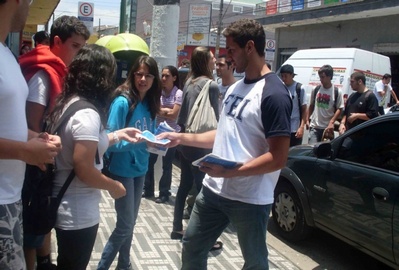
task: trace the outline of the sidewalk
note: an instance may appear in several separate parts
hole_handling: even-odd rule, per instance
[[[180,177],[180,169],[174,165],[173,172],[172,195],[167,204],[156,204],[154,200],[142,199],[139,213],[136,225],[134,231],[134,237],[131,252],[131,260],[133,269],[162,270],[173,270],[180,269],[181,265],[181,241],[169,239],[172,228],[174,201]],[[235,232],[229,226],[219,239],[224,243],[223,249],[209,253],[208,266],[208,270],[228,270],[241,269],[243,265],[243,261]],[[103,196],[102,200],[100,204],[101,217],[99,229],[95,245],[92,254],[91,260],[87,269],[96,269],[99,260],[104,246],[115,225],[115,213],[113,204],[114,200],[109,196],[107,192],[102,192]],[[295,265],[275,250],[269,246],[269,262],[270,270],[279,269],[295,270],[298,269]],[[54,231],[52,241],[53,261],[56,261],[56,239]],[[116,265],[116,260],[115,260],[110,269],[115,269]],[[187,220],[184,220],[184,226],[187,226]]]

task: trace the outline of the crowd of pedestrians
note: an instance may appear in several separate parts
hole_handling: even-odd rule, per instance
[[[4,128],[0,130],[0,216],[2,233],[0,237],[0,269],[86,269],[90,259],[100,220],[99,214],[100,190],[107,190],[115,201],[116,225],[104,248],[97,269],[109,269],[117,255],[117,270],[132,269],[130,251],[141,199],[155,197],[155,183],[154,166],[159,154],[149,153],[149,146],[140,134],[147,130],[154,133],[161,123],[165,122],[175,131],[163,133],[157,137],[169,139],[168,150],[162,158],[162,175],[159,181],[157,204],[169,202],[172,177],[172,163],[178,151],[180,156],[181,175],[174,208],[173,228],[170,237],[182,241],[182,269],[206,269],[208,250],[221,249],[223,244],[216,240],[230,223],[235,226],[245,264],[242,269],[268,269],[268,252],[266,242],[267,223],[280,170],[286,163],[289,147],[303,143],[304,128],[309,127],[309,143],[321,142],[326,134],[333,132],[335,122],[340,119],[339,134],[382,113],[388,92],[399,102],[389,84],[391,76],[387,73],[375,86],[374,91],[367,89],[365,75],[361,72],[353,72],[349,82],[354,91],[344,104],[342,91],[332,84],[334,68],[327,64],[321,67],[318,72],[321,84],[313,89],[307,102],[304,86],[294,80],[294,66],[286,65],[280,69],[281,80],[265,62],[265,33],[261,24],[253,20],[245,19],[234,22],[224,30],[227,52],[216,59],[210,49],[198,46],[193,52],[188,66],[189,72],[183,85],[175,66],[160,67],[152,57],[145,55],[139,56],[133,64],[125,82],[115,88],[116,59],[105,47],[85,44],[90,34],[83,23],[73,16],[63,16],[54,21],[50,34],[43,31],[35,35],[35,48],[21,52],[18,61],[4,44],[8,33],[23,30],[27,16],[30,0],[12,1],[0,0],[0,15],[3,19],[0,34],[0,53],[2,61],[0,68],[0,123]],[[73,169],[75,175],[60,204],[55,225],[58,250],[55,267],[50,256],[50,235],[23,234],[21,193],[27,164],[45,169],[45,164],[56,164],[53,194],[57,194]],[[217,129],[202,133],[187,133],[187,119],[196,100],[205,85],[209,85],[209,101],[218,123]],[[57,136],[46,133],[46,126],[53,127],[69,107],[78,102],[86,102],[89,106],[74,113],[61,128]],[[210,153],[238,162],[237,166],[228,168],[204,162],[195,167],[192,162]],[[196,194],[187,229],[183,228],[184,207],[188,195],[193,186]],[[235,81],[234,71],[246,74],[243,80]],[[213,79],[214,68],[221,81],[218,85]],[[107,161],[107,173],[103,173],[103,155]]]

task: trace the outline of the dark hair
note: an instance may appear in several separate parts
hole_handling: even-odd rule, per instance
[[[74,34],[82,36],[87,40],[89,39],[90,35],[90,33],[84,23],[77,18],[73,16],[68,16],[64,15],[56,19],[52,25],[51,29],[50,40],[50,46],[51,48],[54,44],[54,37],[57,36],[64,42]]]
[[[232,63],[232,62],[227,60],[228,58],[226,54],[222,54],[217,57],[219,58],[225,58],[225,61],[228,67],[230,67]]]
[[[45,31],[38,31],[34,36],[34,42],[36,47],[38,45],[36,44],[41,44],[43,41],[48,40],[49,42],[50,38],[49,34]]]
[[[178,71],[176,67],[169,65],[164,67],[163,68],[162,70],[166,69],[169,70],[169,71],[173,77],[176,77],[176,79],[173,83],[175,87],[176,86],[178,88],[180,87],[180,83]]]
[[[252,40],[259,56],[264,56],[265,54],[264,50],[265,50],[266,37],[265,32],[262,25],[255,20],[247,19],[241,19],[230,24],[223,32],[224,37],[231,37],[234,42],[238,44],[240,48],[244,48],[248,42],[248,41]]]
[[[328,77],[330,77],[331,80],[333,78],[333,74],[334,72],[332,67],[331,66],[331,65],[323,65],[318,71],[318,73],[319,75],[323,73]]]
[[[351,78],[352,78],[357,81],[360,80],[362,81],[365,86],[366,82],[366,78],[364,73],[359,71],[358,71],[356,72],[355,72],[351,74]]]
[[[187,78],[196,78],[201,76],[205,76],[209,78],[209,79],[213,79],[213,70],[210,70],[209,65],[209,61],[211,58],[211,52],[208,48],[200,46],[201,47],[196,47],[193,51],[191,57],[191,62],[190,60],[191,65],[189,75],[188,73]]]
[[[22,55],[22,51],[25,47],[29,47],[27,48],[31,49],[29,45],[24,43],[25,44],[21,44],[23,45],[21,46],[19,54]]]
[[[70,65],[68,74],[66,76],[63,90],[57,101],[56,105],[53,112],[50,117],[53,123],[60,116],[64,106],[73,97],[78,96],[86,99],[96,107],[100,115],[101,121],[104,127],[106,127],[107,121],[107,116],[111,95],[115,87],[114,82],[116,71],[116,60],[110,51],[106,48],[95,44],[91,44],[83,47],[78,53]]]
[[[386,74],[383,75],[382,79],[388,79],[392,78],[391,74],[386,73]]]
[[[126,93],[131,97],[132,103],[130,111],[134,110],[139,100],[139,94],[136,88],[135,83],[135,77],[134,73],[139,70],[142,65],[146,65],[149,70],[149,74],[155,75],[152,85],[146,94],[145,97],[149,102],[151,116],[154,120],[156,116],[160,109],[161,83],[157,63],[152,57],[145,55],[138,57],[133,65],[126,80],[122,85],[118,87],[114,94],[114,98],[118,96],[122,93]]]

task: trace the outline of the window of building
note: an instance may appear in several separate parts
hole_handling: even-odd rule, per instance
[[[243,7],[241,6],[236,6],[234,5],[232,10],[234,14],[235,13],[242,13],[243,11]]]
[[[220,10],[220,3],[213,2],[212,5],[212,10]]]

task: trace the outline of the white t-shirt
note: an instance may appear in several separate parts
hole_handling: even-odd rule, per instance
[[[389,84],[385,86],[381,79],[380,81],[377,82],[374,87],[374,94],[376,97],[378,102],[378,106],[386,108],[390,100],[390,99],[392,88]],[[384,96],[380,96],[379,92],[383,92],[381,91],[386,91],[386,92]]]
[[[18,141],[26,142],[28,138],[28,131],[25,110],[26,99],[28,94],[28,88],[19,66],[14,56],[9,49],[0,42],[0,128],[0,138]],[[21,192],[24,179],[26,165],[23,161],[17,160],[0,159],[0,203],[1,205],[14,203],[21,199]]]
[[[344,106],[341,89],[338,89],[337,102],[335,102],[334,84],[329,89],[325,89],[322,85],[317,93],[316,100],[314,96],[315,89],[313,89],[310,97],[312,101],[308,102],[311,103],[314,99],[315,101],[313,113],[311,116],[311,121],[310,126],[314,128],[323,129],[327,128],[331,119],[334,115],[337,109],[343,109]],[[336,108],[334,107],[336,103]]]
[[[290,136],[290,115],[292,110],[291,97],[280,79],[272,72],[257,80],[253,81],[239,80],[228,89],[225,96],[223,109],[221,113],[213,148],[213,153],[223,158],[245,163],[267,153],[270,149],[266,138],[277,136]],[[271,204],[273,200],[273,193],[281,170],[277,170],[273,172],[252,176],[225,178],[211,177],[207,174],[203,181],[203,185],[222,197],[251,204],[262,205]]]
[[[49,97],[50,81],[49,76],[44,70],[40,70],[32,76],[28,83],[29,90],[29,94],[27,100],[31,102],[40,104],[46,107],[49,101]]]
[[[67,122],[64,128],[61,128],[58,134],[62,138],[63,149],[56,158],[56,164],[57,168],[53,195],[57,194],[66,180],[73,167],[73,154],[75,141],[94,141],[98,142],[98,150],[101,164],[93,164],[100,171],[103,166],[101,158],[108,147],[109,141],[106,133],[102,126],[99,114],[92,109],[84,109],[75,113]],[[56,227],[65,230],[76,230],[90,227],[99,223],[99,204],[101,197],[101,193],[99,189],[90,187],[75,176],[63,197],[58,213]],[[73,99],[68,103],[70,104],[77,99]]]

